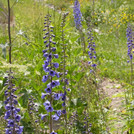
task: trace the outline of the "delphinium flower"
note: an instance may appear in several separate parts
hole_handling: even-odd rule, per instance
[[[38,118],[39,117],[38,106],[35,102],[35,98],[31,95],[28,102],[28,111],[30,118],[31,124],[33,125],[33,129],[35,133],[39,133],[40,132],[41,134],[42,130],[40,126],[40,122]]]
[[[85,47],[85,41],[84,34],[82,28],[82,22],[81,24],[82,18],[82,14],[80,10],[80,4],[78,0],[75,0],[73,9],[74,19],[75,25],[77,30],[79,30],[80,37],[81,43],[83,47],[84,51],[83,52],[84,55],[85,49],[86,45]]]
[[[76,127],[78,120],[78,116],[77,112],[73,112],[69,120],[68,126],[69,130],[69,132],[67,133],[69,133],[73,132],[73,134],[75,130],[73,129]]]
[[[13,83],[14,76],[13,78],[12,73],[14,73],[10,70],[12,70],[10,67],[8,74],[7,78],[6,76],[6,81],[5,85],[7,89],[5,91],[5,97],[6,99],[4,103],[5,103],[5,110],[6,110],[4,118],[7,122],[7,125],[5,131],[6,134],[21,134],[23,131],[23,126],[18,125],[20,124],[21,116],[19,114],[20,110],[21,109],[17,108],[18,101],[17,100],[17,96],[14,94],[17,89],[16,89],[14,84]],[[11,66],[12,62],[12,47],[11,43],[12,45],[11,34],[11,29],[10,27],[11,17],[10,17],[11,15],[10,0],[7,1],[8,5],[8,30],[9,44],[8,42],[9,46],[9,63]]]
[[[74,10],[73,11],[74,15],[74,19],[75,25],[77,29],[81,29],[79,28],[83,25],[81,24],[82,18],[82,14],[80,10],[80,4],[78,0],[75,0],[74,7],[73,6]]]
[[[134,39],[133,35],[133,31],[131,25],[128,25],[126,32],[127,40],[128,49],[128,53],[127,53],[129,57],[129,61],[127,62],[132,61],[133,57],[134,49],[134,44],[133,37]]]
[[[53,131],[53,127],[52,129],[53,124],[53,120],[56,120],[56,122],[59,118],[60,114],[59,114],[60,112],[57,113],[57,109],[56,111],[53,107],[53,101],[55,100],[59,100],[61,97],[61,93],[56,93],[53,91],[55,87],[59,86],[60,85],[59,76],[60,78],[60,73],[55,70],[59,67],[59,63],[56,62],[56,61],[58,58],[58,54],[56,54],[56,42],[53,41],[53,39],[55,36],[53,33],[53,26],[51,26],[51,19],[50,21],[51,15],[47,14],[49,15],[46,15],[44,24],[45,24],[43,31],[45,31],[45,36],[43,37],[45,46],[46,48],[47,49],[43,50],[43,55],[45,59],[43,67],[43,71],[44,70],[46,74],[43,76],[42,81],[44,83],[46,83],[46,86],[44,90],[45,92],[44,94],[43,92],[41,98],[46,100],[43,104],[50,117],[49,124],[50,133],[56,133],[54,132]],[[43,119],[43,114],[42,117]],[[54,113],[56,114],[53,114]]]
[[[134,34],[133,27],[129,24],[128,23],[127,32],[126,30],[127,41],[128,49],[128,53],[127,53],[129,58],[128,62],[130,62],[131,66],[131,77],[130,82],[132,86],[133,84],[133,60],[134,46],[134,37],[133,32]],[[134,90],[132,87],[132,98],[134,98]]]
[[[91,74],[93,72],[94,74],[97,64],[95,63],[96,55],[96,51],[95,50],[96,46],[94,40],[93,42],[94,36],[93,38],[92,30],[89,24],[88,29],[88,46],[89,52],[88,50],[88,55],[90,59],[90,61],[88,63],[90,66],[91,67],[90,72]]]
[[[105,122],[105,118],[103,108],[101,103],[99,102],[101,101],[100,96],[99,87],[97,82],[96,73],[96,66],[97,68],[96,59],[96,49],[95,51],[96,46],[94,40],[93,42],[94,38],[92,33],[92,29],[90,23],[88,23],[88,47],[89,51],[88,52],[88,57],[90,58],[90,62],[89,60],[88,63],[90,66],[90,72],[92,76],[93,85],[97,92],[97,100],[99,101],[95,101],[98,103],[96,103],[98,106],[98,110],[99,108],[100,112],[102,115],[104,121],[103,121],[105,126],[107,127],[106,123]]]
[[[66,15],[67,17],[68,13],[64,13],[63,16],[61,25],[62,31],[61,29],[62,36],[61,34],[62,45],[63,59],[61,66],[62,66],[63,74],[62,72],[63,75],[62,80],[64,93],[62,95],[62,99],[63,103],[62,104],[63,108],[62,113],[64,114],[65,120],[65,128],[66,134],[67,134],[67,121],[66,106],[66,99],[67,91],[70,91],[69,87],[67,90],[67,88],[69,84],[69,82],[66,76],[67,76],[67,72],[68,72],[66,69],[66,60],[67,56],[66,55],[66,51],[67,45],[65,41],[65,35],[64,31],[65,23]]]
[[[91,130],[92,124],[88,121],[90,121],[90,119],[89,115],[87,111],[84,111],[83,116],[84,114],[84,126],[83,127],[85,131],[83,131],[83,134],[91,134]]]
[[[17,89],[16,90],[14,83],[13,85],[13,81],[14,77],[12,76],[11,75],[12,72],[9,72],[7,77],[5,78],[7,79],[5,85],[8,88],[5,91],[5,93],[6,99],[4,103],[5,103],[5,108],[6,110],[4,118],[7,122],[7,127],[5,131],[6,134],[21,134],[23,131],[23,126],[19,126],[19,123],[21,119],[21,115],[19,115],[20,109],[16,107],[18,103],[17,98],[18,97],[14,94]]]

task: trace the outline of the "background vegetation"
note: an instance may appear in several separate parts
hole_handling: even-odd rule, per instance
[[[128,24],[134,25],[134,1],[132,0],[81,0],[79,1],[81,6],[83,31],[84,31],[85,40],[87,40],[87,22],[90,17],[93,28],[93,34],[96,45],[96,49],[97,57],[96,61],[97,65],[96,74],[96,79],[100,95],[98,95],[92,74],[89,73],[91,67],[87,64],[89,60],[87,47],[89,42],[86,42],[86,50],[84,54],[81,45],[79,32],[76,30],[73,15],[73,7],[74,1],[70,0],[19,0],[15,2],[15,0],[10,0],[12,5],[11,12],[12,50],[12,59],[13,63],[12,65],[8,64],[8,47],[7,20],[7,3],[5,0],[1,0],[0,3],[0,116],[2,121],[0,121],[0,132],[3,132],[5,125],[3,118],[5,112],[3,100],[5,100],[4,93],[5,87],[4,87],[6,72],[10,67],[13,69],[15,80],[15,84],[19,90],[17,91],[19,104],[21,111],[22,118],[21,123],[24,127],[24,133],[32,134],[39,133],[35,131],[38,129],[43,133],[47,129],[47,120],[45,123],[39,120],[40,127],[36,126],[32,121],[37,117],[42,113],[45,114],[45,109],[43,105],[43,101],[41,98],[41,94],[44,90],[45,84],[42,83],[42,77],[44,73],[42,66],[43,62],[43,56],[42,51],[45,47],[43,43],[43,29],[44,17],[47,13],[49,11],[52,16],[52,25],[55,27],[54,32],[56,36],[55,40],[57,43],[57,52],[61,55],[61,29],[60,25],[62,20],[62,13],[68,12],[65,28],[65,37],[67,45],[67,66],[68,74],[67,76],[70,82],[69,87],[72,91],[67,94],[67,114],[68,122],[72,122],[72,124],[68,124],[68,129],[72,134],[81,133],[86,130],[82,127],[84,126],[85,111],[88,113],[91,132],[94,134],[107,134],[110,132],[114,134],[117,132],[114,128],[114,124],[116,119],[111,115],[109,105],[112,100],[103,93],[101,83],[107,79],[118,82],[124,92],[117,95],[120,97],[124,97],[122,108],[124,112],[120,112],[120,116],[123,123],[122,127],[118,126],[120,130],[118,133],[132,133],[132,129],[134,129],[134,105],[134,101],[131,95],[133,86],[130,84],[131,73],[130,68],[130,63],[128,63],[126,30]],[[28,108],[29,98],[33,96],[38,112],[32,119],[29,113]],[[60,122],[56,122],[55,131],[62,134],[64,133],[63,121],[61,117]],[[61,62],[62,56],[57,59]],[[58,107],[57,103],[54,107]],[[109,120],[114,120],[113,123]],[[132,84],[134,84],[133,80]]]

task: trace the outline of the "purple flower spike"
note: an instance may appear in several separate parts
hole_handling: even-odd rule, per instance
[[[133,50],[134,46],[134,42],[133,38],[134,40],[133,35],[133,30],[131,25],[129,24],[127,28],[126,34],[127,40],[128,49],[128,53],[127,53],[131,62],[132,58],[133,60],[133,55],[134,51]]]
[[[80,5],[78,0],[75,0],[74,7],[73,6],[74,10],[73,9],[74,16],[74,20],[76,28],[79,29],[80,28],[82,24],[81,25],[82,15],[80,9]]]
[[[96,46],[94,41],[93,40],[94,38],[92,32],[92,28],[89,24],[88,27],[89,25],[88,30],[89,30],[88,33],[89,37],[88,38],[88,45],[89,43],[88,47],[89,51],[88,52],[89,58],[92,60],[87,63],[91,66],[89,67],[93,67],[94,68],[90,69],[90,73],[92,73],[95,69],[97,65],[96,63],[95,65],[96,55],[96,51],[95,50]]]
[[[6,99],[4,103],[5,103],[5,108],[6,110],[4,118],[7,122],[7,128],[5,129],[5,133],[8,134],[17,133],[15,134],[20,134],[24,131],[23,130],[20,132],[18,131],[20,126],[19,125],[20,119],[21,121],[21,116],[17,113],[21,111],[20,110],[19,108],[16,108],[16,106],[18,103],[17,99],[16,101],[17,96],[14,94],[17,89],[14,86],[16,85],[12,83],[12,79],[14,79],[14,77],[10,75],[12,74],[11,71],[9,76],[9,73],[7,78],[6,76],[7,82],[6,80],[7,85],[6,83],[7,89],[6,88],[5,93]]]
[[[51,16],[49,14],[45,16],[45,23],[44,21],[45,27],[45,33],[43,39],[45,39],[44,44],[45,42],[46,49],[43,50],[43,56],[45,59],[43,67],[44,72],[45,70],[45,75],[43,77],[42,81],[43,83],[47,82],[47,87],[45,87],[45,92],[47,93],[42,93],[42,94],[41,98],[43,99],[48,98],[48,100],[44,102],[43,106],[44,105],[47,112],[51,112],[56,111],[53,108],[53,101],[55,100],[59,100],[61,96],[59,94],[55,94],[53,91],[53,87],[54,88],[60,85],[60,84],[59,80],[55,80],[55,78],[59,78],[60,77],[60,73],[56,70],[59,66],[59,64],[55,61],[58,57],[58,54],[56,54],[56,42],[54,40],[55,35],[53,33],[53,27],[51,25],[51,19],[50,21]],[[53,118],[53,120],[57,120],[60,118],[56,115],[50,114],[48,114],[50,117],[50,123]],[[42,115],[41,118],[43,120],[45,116],[46,115]],[[56,134],[58,133],[52,132],[52,134]]]

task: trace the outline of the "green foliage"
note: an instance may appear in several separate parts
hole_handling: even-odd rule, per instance
[[[122,107],[126,110],[121,115],[125,124],[121,132],[130,131],[129,128],[134,128],[134,121],[133,117],[134,107],[134,101],[131,96],[133,85],[129,85],[131,73],[130,72],[130,64],[127,63],[126,27],[128,22],[134,23],[133,8],[134,2],[130,3],[124,0],[116,1],[116,3],[111,3],[111,0],[107,1],[97,0],[93,5],[92,1],[80,0],[83,17],[83,29],[85,37],[85,41],[87,38],[87,21],[91,20],[93,28],[93,34],[96,44],[97,59],[96,60],[97,65],[96,78],[91,74],[89,73],[90,69],[89,61],[88,50],[83,54],[79,32],[74,28],[73,11],[73,1],[69,0],[64,1],[58,0],[41,1],[25,0],[19,0],[17,4],[13,7],[15,22],[15,27],[11,26],[12,36],[12,57],[13,65],[8,63],[9,54],[8,56],[8,35],[5,27],[0,25],[0,133],[2,134],[5,123],[3,120],[4,113],[5,111],[3,101],[5,100],[4,95],[5,86],[4,88],[6,72],[10,68],[12,68],[15,79],[15,84],[18,89],[17,94],[22,117],[21,123],[24,127],[24,133],[26,132],[31,134],[35,133],[33,121],[34,121],[28,113],[28,98],[32,95],[36,98],[36,102],[38,105],[39,114],[45,114],[46,112],[43,104],[44,100],[41,99],[41,94],[47,85],[42,83],[42,77],[44,73],[42,66],[43,62],[42,50],[46,48],[43,44],[43,30],[44,17],[48,10],[51,15],[52,13],[52,25],[55,26],[54,30],[55,36],[56,34],[55,42],[57,42],[57,51],[59,55],[58,63],[60,63],[62,59],[61,40],[61,15],[59,11],[64,12],[69,12],[64,30],[67,47],[67,66],[68,74],[67,76],[70,82],[69,87],[72,91],[67,94],[67,115],[68,123],[72,121],[71,117],[73,112],[77,112],[78,116],[69,134],[81,134],[85,129],[83,128],[85,115],[84,114],[84,110],[88,111],[91,125],[92,123],[91,132],[94,134],[101,134],[110,133],[106,130],[110,127],[108,125],[109,121],[110,112],[109,106],[112,101],[103,94],[98,95],[98,90],[101,90],[101,86],[96,87],[95,83],[100,84],[103,77],[112,79],[116,79],[120,82],[125,83],[124,89],[128,89],[125,93],[126,104]],[[40,120],[40,133],[45,133],[41,130],[47,130],[48,123],[46,118],[45,122]],[[58,134],[62,134],[66,131],[63,126],[55,130]],[[55,102],[53,107],[60,109],[62,104]],[[62,91],[62,84],[59,88],[55,89],[55,92]],[[5,6],[7,6],[6,1],[2,0]],[[64,124],[63,116],[60,123]],[[15,1],[11,0],[11,6]],[[0,8],[0,14],[4,9]],[[54,10],[52,9],[53,5],[56,6]],[[61,72],[61,67],[57,70]],[[86,48],[89,44],[86,42]],[[118,97],[122,96],[120,93]],[[112,116],[110,119],[113,120]]]

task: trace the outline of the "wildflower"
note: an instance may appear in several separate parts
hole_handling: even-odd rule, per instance
[[[52,119],[56,121],[59,120],[59,115],[58,117],[55,113],[55,115],[52,115]]]
[[[61,116],[61,110],[57,110],[57,112],[56,112],[58,116]]]
[[[42,94],[41,98],[43,99],[49,94],[45,93],[42,93]]]
[[[50,102],[48,100],[43,104],[45,107],[50,105]]]
[[[96,65],[94,60],[96,59],[96,51],[95,50],[96,46],[94,41],[93,43],[94,36],[93,38],[92,31],[90,25],[89,26],[88,31],[89,29],[88,36],[89,34],[88,41],[88,47],[89,51],[88,52],[89,58],[92,60],[87,63],[91,66],[90,73],[94,72],[95,67],[96,69],[97,63]]]
[[[62,113],[64,115],[65,127],[66,134],[67,132],[68,134],[67,129],[67,116],[65,110],[66,112],[66,104],[65,106],[66,102],[66,93],[67,87],[69,84],[69,82],[67,78],[67,73],[68,71],[66,69],[66,61],[67,63],[66,58],[67,58],[66,53],[66,49],[67,45],[65,43],[64,29],[66,18],[66,17],[68,14],[69,13],[65,13],[64,15],[63,13],[62,24],[61,22],[62,33],[61,31],[62,35],[61,36],[62,42],[61,47],[62,45],[63,59],[61,66],[63,71],[62,74],[61,72],[63,87],[63,93],[60,94],[60,97],[62,101],[62,106],[63,106],[62,110],[58,111],[57,110],[57,114],[59,117]],[[78,23],[77,19],[78,15],[77,17],[78,14],[77,9],[77,4],[80,4],[75,2],[74,13],[75,23],[76,21],[76,27],[82,26],[81,25],[81,21],[78,25],[77,21]]]
[[[11,72],[9,72],[8,77],[5,78],[7,79],[6,82],[5,86],[7,86],[7,90],[5,90],[5,93],[6,99],[4,103],[5,103],[5,108],[6,110],[4,118],[7,122],[7,127],[5,131],[6,134],[14,133],[21,134],[23,131],[23,127],[24,126],[19,126],[20,119],[21,121],[21,117],[18,113],[20,112],[20,109],[15,106],[18,104],[18,101],[16,100],[17,96],[15,95],[14,94],[17,89],[13,87],[16,86],[12,83],[13,81],[13,76],[11,76]],[[21,127],[21,129],[19,128]]]
[[[41,120],[42,120],[47,116],[49,115],[47,114],[43,114],[45,115],[41,114]]]
[[[54,95],[54,100],[59,100],[60,98],[60,94],[56,93]]]
[[[54,57],[57,58],[58,58],[58,54],[54,54]]]
[[[47,80],[48,78],[48,75],[47,75],[43,76],[42,82],[43,80],[44,84]]]
[[[58,134],[56,132],[52,132],[49,134]]]
[[[44,90],[48,93],[51,93],[51,88],[48,87]]]
[[[55,76],[55,71],[51,70],[50,69],[49,75],[53,77]]]
[[[83,132],[87,133],[90,133],[91,131],[92,124],[88,122],[90,122],[90,120],[89,113],[85,111],[84,112],[83,116],[84,114],[84,126],[83,127],[85,131]]]
[[[66,110],[65,109],[61,111],[63,112],[61,113],[66,114]]]
[[[133,38],[132,32],[133,32],[131,27],[129,24],[126,31],[127,42],[128,48],[128,53],[127,53],[129,57],[129,58],[131,62],[133,58],[133,54],[134,45],[133,41],[134,43]]]
[[[80,28],[82,24],[81,25],[82,15],[80,9],[80,4],[78,0],[75,0],[74,7],[73,6],[74,10],[73,9],[74,16],[74,20],[76,28],[79,29]]]
[[[51,105],[45,107],[48,113],[49,112],[53,112],[53,109]]]
[[[82,18],[82,14],[80,10],[80,4],[78,0],[75,0],[74,7],[73,6],[74,10],[73,11],[74,15],[74,19],[75,25],[77,30],[79,30],[81,45],[83,46],[83,52],[85,52],[85,47],[86,47],[84,33],[82,29],[82,22],[81,24]]]
[[[58,68],[59,66],[59,64],[57,63],[53,63],[54,68]]]
[[[49,100],[46,100],[43,104],[46,110],[49,114],[50,118],[50,133],[54,133],[52,131],[52,119],[54,120],[58,120],[59,118],[60,117],[55,114],[54,116],[52,112],[55,111],[52,104],[53,100],[59,100],[60,98],[59,94],[52,91],[53,89],[54,88],[60,85],[60,84],[59,80],[56,79],[60,77],[60,73],[55,70],[59,67],[59,63],[53,61],[54,57],[56,59],[58,58],[58,54],[56,54],[56,42],[53,41],[53,39],[55,36],[52,32],[54,27],[50,26],[51,22],[50,20],[51,16],[48,14],[45,18],[45,30],[42,30],[46,32],[44,38],[43,36],[45,47],[46,45],[46,49],[43,50],[43,56],[45,59],[43,67],[43,71],[44,70],[46,74],[44,75],[42,81],[44,82],[42,83],[47,83],[47,87],[45,88],[45,92],[47,93],[42,93],[41,99],[47,98],[48,95]],[[41,118],[43,120],[45,116],[46,115],[42,115]],[[56,134],[55,132],[54,134]]]
[[[34,132],[34,133],[40,130],[39,122],[38,117],[39,116],[40,116],[42,115],[39,115],[38,110],[38,104],[35,103],[35,101],[36,99],[32,96],[29,97],[28,106],[28,111],[31,123],[33,123],[34,128],[35,127],[37,126],[39,127],[33,130]],[[42,119],[43,117],[40,118]]]

